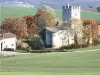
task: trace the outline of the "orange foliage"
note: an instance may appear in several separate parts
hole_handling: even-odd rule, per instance
[[[1,27],[4,32],[9,32],[14,33],[17,37],[18,38],[27,38],[28,36],[27,30],[27,26],[25,20],[21,18],[9,18],[5,19],[5,21],[3,23]]]
[[[38,26],[40,21],[38,20],[45,19],[43,20],[45,25],[48,26],[52,26],[50,17],[47,13],[43,12],[39,12],[34,16],[37,20]],[[38,18],[43,17],[40,19]],[[41,24],[41,23],[40,22],[40,24]]]
[[[94,44],[94,40],[97,40],[98,30],[98,23],[94,20],[87,20],[83,22],[83,34],[84,38],[88,40],[87,43],[89,44],[90,39],[92,38],[92,44]]]
[[[37,29],[36,20],[34,16],[28,15],[30,16],[25,16],[23,17],[26,21],[28,33],[30,36],[36,34],[37,34]]]

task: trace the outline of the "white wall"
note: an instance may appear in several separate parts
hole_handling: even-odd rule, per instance
[[[81,16],[80,12],[81,14],[81,10],[80,6],[63,6],[62,10],[63,14],[62,17],[63,21],[69,21],[69,20],[74,18],[78,19],[82,19],[81,18],[80,14]]]
[[[73,44],[74,42],[74,37],[69,34],[70,33],[65,30],[62,30],[56,33],[53,33],[52,44],[54,49],[55,48],[59,48],[63,46],[67,46]]]
[[[1,51],[1,39],[0,41],[0,53]]]
[[[6,48],[14,48],[12,49],[16,50],[16,38],[6,38],[8,39],[4,39],[0,41],[0,52],[1,50],[1,43],[3,43],[2,49],[3,47],[3,49]]]
[[[72,6],[71,9],[71,20],[73,18],[80,19],[81,18],[80,15],[81,12],[80,9],[81,11],[80,6]]]

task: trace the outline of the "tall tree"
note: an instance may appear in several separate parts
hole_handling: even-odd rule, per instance
[[[22,38],[27,38],[28,36],[27,30],[27,26],[26,21],[22,18],[6,18],[2,24],[1,27],[4,32],[9,32],[14,33],[17,37],[17,38],[21,39]]]
[[[47,26],[52,26],[50,17],[49,17],[47,13],[43,12],[38,12],[34,17],[36,20],[37,21],[36,24],[38,27],[38,31],[40,31],[46,27]]]
[[[29,36],[34,36],[32,35],[37,34],[37,27],[36,23],[37,25],[36,21],[37,22],[34,16],[30,15],[22,17],[26,20],[27,28],[27,29]]]
[[[96,43],[94,42],[98,39],[97,35],[98,37],[98,25],[96,21],[94,20],[87,20],[83,22],[83,38],[86,43],[89,44],[91,43],[93,45]]]
[[[38,12],[46,12],[44,13],[48,14],[49,17],[51,21],[51,23],[54,27],[58,21],[60,24],[61,22],[56,16],[55,10],[54,9],[47,6],[42,6],[38,8]]]

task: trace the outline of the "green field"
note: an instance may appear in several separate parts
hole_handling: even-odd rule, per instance
[[[0,75],[100,75],[100,51],[91,51],[89,52],[77,52],[55,53],[43,53],[39,54],[41,53],[32,54],[20,55],[12,57],[7,57],[1,58],[1,62],[0,65],[2,65],[0,70],[2,74]]]
[[[3,18],[10,17],[18,17],[26,15],[35,15],[37,11],[37,8],[31,8],[17,7],[0,7],[0,23],[3,23],[1,22],[5,19]],[[91,12],[83,10],[81,12],[81,16],[83,20],[88,19],[94,19],[100,21],[100,13],[95,12]],[[56,11],[57,15],[57,16],[60,20],[62,17],[62,11],[63,10],[59,9],[54,10]]]

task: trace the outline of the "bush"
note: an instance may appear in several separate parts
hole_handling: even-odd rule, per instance
[[[28,43],[32,48],[34,50],[39,50],[44,49],[44,43],[42,39],[37,35],[34,36],[29,38]]]
[[[22,43],[21,48],[23,49],[27,49],[29,46],[27,43],[23,42]]]
[[[80,46],[82,46],[82,48],[89,47],[89,44],[84,44]]]
[[[73,48],[78,47],[73,44],[72,45],[64,46],[60,47],[61,51],[63,49],[75,49]]]
[[[58,49],[57,50],[57,51],[64,52],[72,52],[72,49],[76,49],[88,47],[90,45],[86,44],[79,45],[72,44],[68,46],[63,46]]]
[[[21,40],[17,40],[17,41],[16,45],[17,49],[21,49],[22,41]]]
[[[35,53],[45,53],[54,52],[55,50],[51,48],[46,48],[42,50],[33,50],[30,52]]]
[[[18,52],[22,52],[26,53],[27,52],[31,52],[32,49],[29,45],[29,44],[24,41],[24,42],[17,43],[17,50]]]

